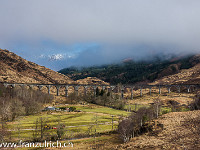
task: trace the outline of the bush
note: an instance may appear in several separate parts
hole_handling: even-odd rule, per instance
[[[76,110],[76,108],[74,107],[69,107],[69,111],[72,112]]]
[[[170,112],[169,110],[164,110],[163,109],[162,114],[166,114]]]
[[[60,110],[66,110],[66,107],[59,107]]]
[[[61,123],[59,123],[57,127],[57,133],[56,131],[58,139],[61,139],[62,137],[65,133],[65,124]]]

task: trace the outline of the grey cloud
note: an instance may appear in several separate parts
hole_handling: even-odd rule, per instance
[[[19,41],[27,41],[31,47],[40,47],[39,43],[41,39],[46,38],[56,42],[68,45],[71,45],[75,43],[94,42],[98,43],[102,45],[102,49],[92,55],[83,52],[74,63],[89,60],[91,61],[96,59],[99,63],[112,61],[131,55],[138,57],[143,57],[143,55],[156,52],[168,51],[172,52],[176,51],[180,53],[199,52],[200,42],[200,22],[199,18],[200,14],[200,1],[198,0],[145,0],[57,0],[0,0],[0,18],[1,22],[0,31],[0,47],[10,47]],[[145,45],[142,49],[140,45]],[[89,64],[89,62],[85,62],[84,63]]]

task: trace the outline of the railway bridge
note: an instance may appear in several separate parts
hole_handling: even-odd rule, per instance
[[[143,94],[143,89],[149,89],[149,93],[151,96],[152,88],[157,88],[159,92],[157,93],[160,94],[161,94],[162,90],[162,88],[167,88],[169,94],[171,92],[171,88],[173,87],[180,93],[183,88],[187,90],[188,94],[189,93],[200,87],[200,84],[182,84],[160,85],[149,85],[145,84],[133,85],[106,85],[102,84],[98,85],[74,84],[48,84],[30,83],[11,83],[1,82],[5,87],[9,87],[14,88],[17,86],[23,87],[22,88],[28,86],[31,90],[33,87],[37,87],[39,91],[40,89],[41,91],[42,87],[46,87],[48,91],[47,90],[48,94],[51,94],[51,88],[54,87],[56,88],[56,95],[59,96],[60,94],[60,89],[61,87],[64,88],[65,92],[65,96],[68,97],[68,91],[69,87],[73,87],[76,94],[78,95],[79,91],[79,88],[82,87],[84,88],[84,94],[86,95],[89,88],[93,90],[95,96],[96,94],[96,89],[99,88],[104,89],[102,90],[107,89],[111,92],[112,92],[117,89],[118,94],[120,91],[121,95],[121,98],[124,98],[124,94],[126,91],[124,90],[128,89],[131,93],[131,99],[133,99],[133,95],[135,90],[140,90],[140,96],[144,95]]]

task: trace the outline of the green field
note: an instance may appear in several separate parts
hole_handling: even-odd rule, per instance
[[[112,109],[112,108],[105,107],[94,105],[74,105],[72,106],[77,108],[76,109],[82,111],[80,112],[66,112],[62,111],[58,112],[54,111],[50,112],[43,112],[40,114],[21,117],[18,118],[13,122],[8,123],[8,127],[11,131],[12,133],[11,138],[14,140],[20,139],[27,140],[31,140],[33,137],[33,133],[35,129],[36,124],[35,123],[37,119],[42,117],[46,124],[47,125],[51,127],[55,127],[60,123],[64,124],[66,128],[65,129],[65,137],[71,138],[76,137],[81,134],[86,135],[95,133],[93,132],[95,128],[97,133],[102,133],[110,131],[112,131],[112,115],[113,117],[113,129],[117,129],[118,121],[120,116],[127,116],[129,113],[125,111]],[[51,135],[55,135],[56,133],[56,129],[48,129],[47,134]],[[69,107],[71,106],[66,106]]]

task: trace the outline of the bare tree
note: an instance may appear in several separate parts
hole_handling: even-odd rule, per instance
[[[118,131],[120,135],[120,139],[124,140],[122,141],[124,142],[128,142],[133,134],[134,137],[134,133],[133,126],[134,125],[131,119],[124,119],[126,120],[122,120],[119,124]]]
[[[65,133],[65,124],[63,123],[58,122],[56,133],[57,133],[57,137],[58,139],[62,139],[62,138]]]
[[[33,140],[35,141],[39,141],[40,139],[40,141],[44,140],[45,134],[45,133],[49,128],[47,125],[47,119],[42,117],[38,118],[37,118],[35,122],[35,126],[33,134]]]
[[[155,113],[157,119],[160,113],[162,104],[160,99],[155,99],[154,102],[153,106]]]
[[[12,122],[16,117],[21,116],[25,114],[25,107],[23,106],[23,102],[17,99],[17,98],[13,98],[15,99],[12,99],[12,104],[11,108],[12,114]]]
[[[11,120],[12,116],[12,105],[9,99],[7,98],[1,98],[0,100],[1,104],[0,105],[1,105],[0,112],[1,110],[0,116],[1,114],[1,120],[3,121],[7,121]]]

